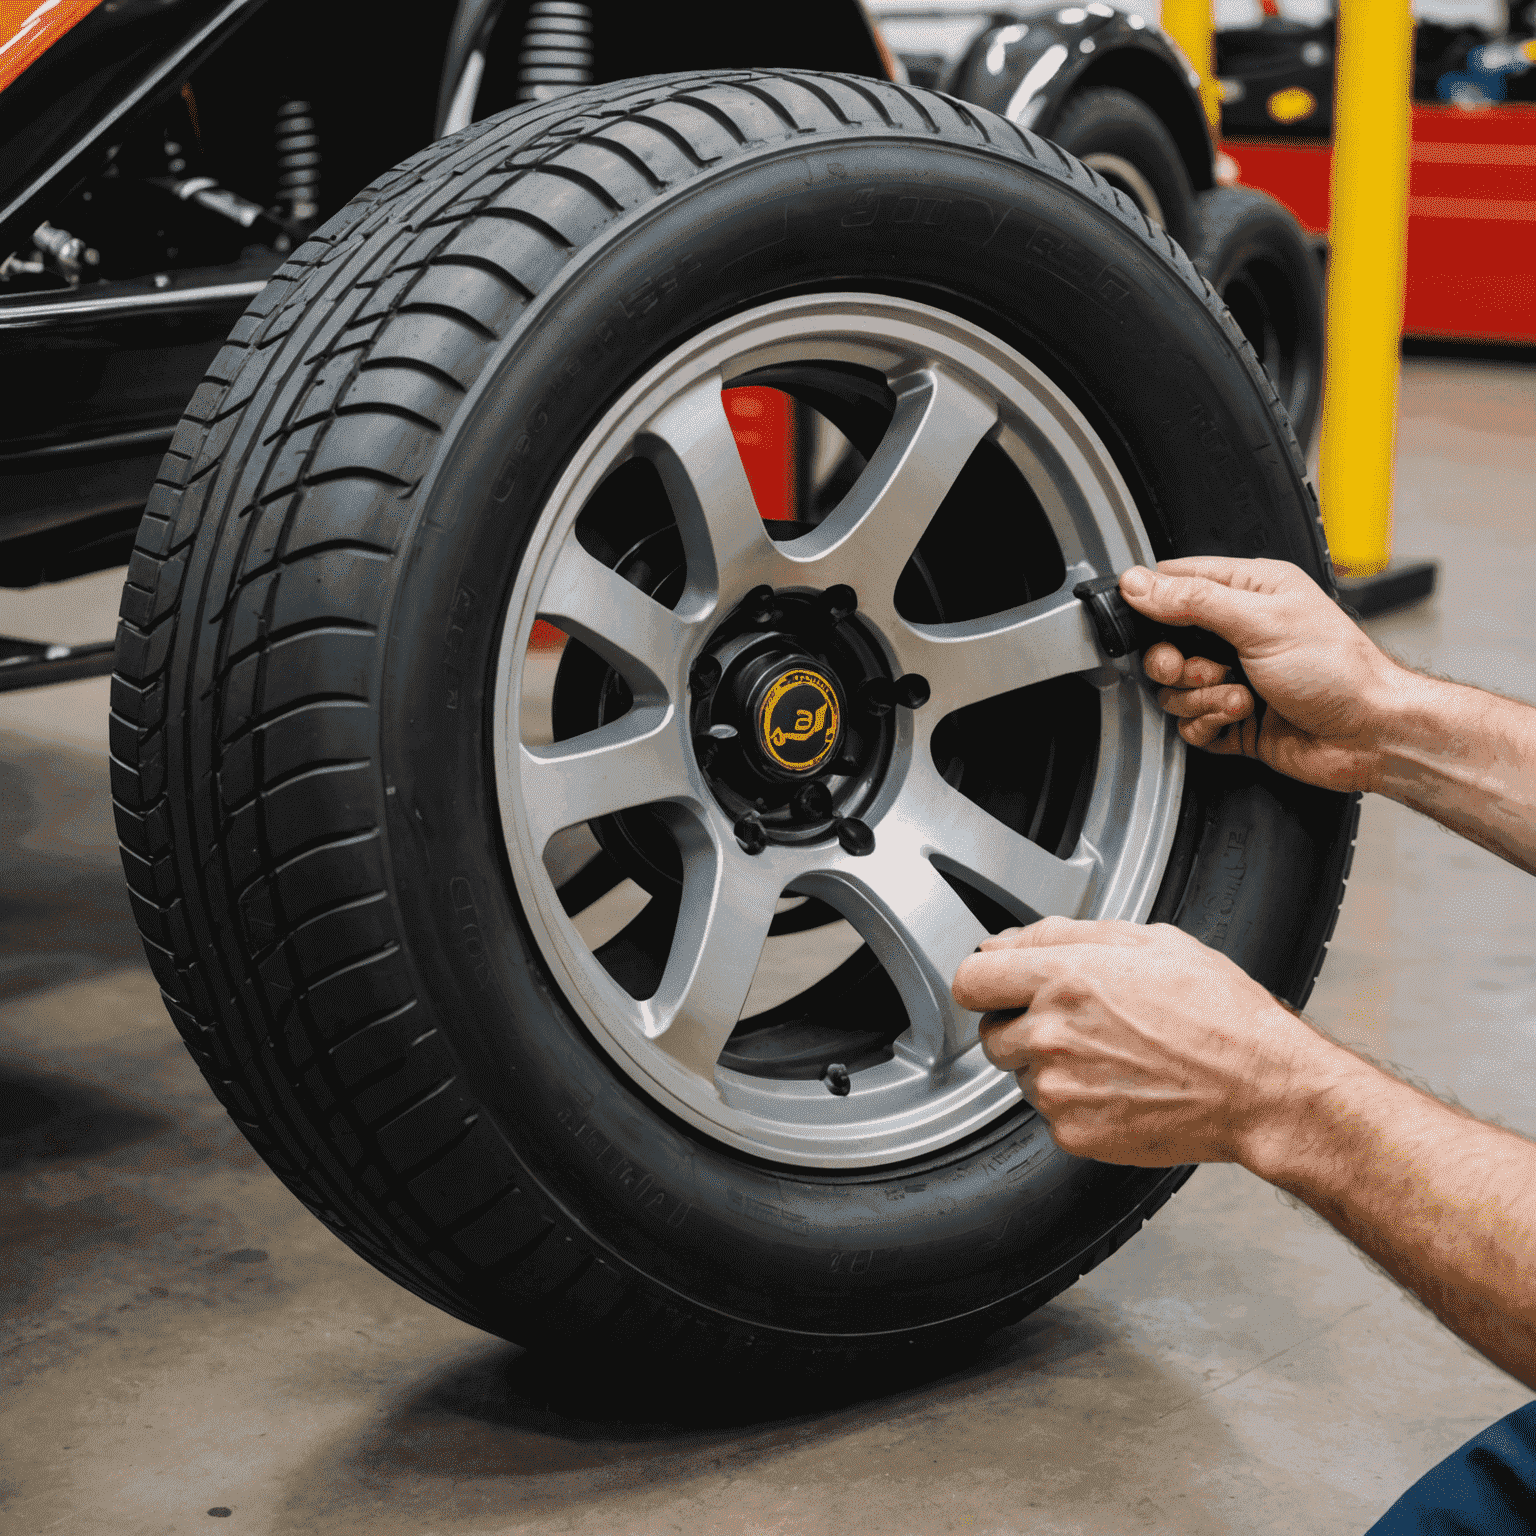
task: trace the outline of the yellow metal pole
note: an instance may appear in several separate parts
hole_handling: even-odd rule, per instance
[[[1161,27],[1178,45],[1199,75],[1199,92],[1208,122],[1213,131],[1219,126],[1220,97],[1214,74],[1213,25],[1213,0],[1163,0],[1161,11]]]
[[[1333,559],[1341,574],[1364,576],[1383,570],[1390,556],[1392,491],[1404,292],[1411,115],[1412,20],[1409,0],[1340,0],[1338,13],[1327,313],[1327,356],[1320,450],[1320,500]]]

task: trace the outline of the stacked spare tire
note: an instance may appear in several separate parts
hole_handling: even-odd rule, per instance
[[[140,530],[125,592],[113,690],[114,787],[125,863],[149,957],[186,1044],[254,1147],[311,1211],[375,1266],[452,1314],[526,1344],[665,1352],[672,1361],[835,1360],[962,1342],[1036,1308],[1126,1241],[1189,1171],[1102,1166],[1063,1154],[947,994],[955,966],[988,931],[1049,913],[1175,922],[1299,1005],[1319,967],[1345,878],[1356,806],[1240,761],[1189,755],[1128,660],[1101,656],[1073,585],[1172,554],[1268,555],[1331,578],[1296,439],[1252,347],[1183,252],[1121,189],[1003,118],[918,89],[824,74],[741,71],[603,86],[473,124],[378,179],[294,252],[237,326],[183,419]],[[783,397],[820,446],[788,517],[763,518],[732,433],[732,402]]]

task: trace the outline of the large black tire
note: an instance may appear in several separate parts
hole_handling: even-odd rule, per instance
[[[574,449],[627,385],[683,339],[776,295],[851,288],[920,300],[1016,347],[1064,390],[1111,451],[1159,554],[1215,552],[1283,558],[1330,582],[1324,541],[1294,439],[1250,350],[1182,253],[1097,176],[999,118],[922,91],[822,74],[739,73],[628,82],[493,119],[428,148],[371,185],[294,254],[239,323],[178,429],[141,527],[123,598],[112,699],[112,778],[125,868],[150,963],[187,1047],[256,1150],[308,1208],[377,1268],[453,1314],[518,1341],[664,1350],[670,1359],[833,1358],[973,1337],[1043,1303],[1125,1242],[1190,1172],[1090,1164],[1063,1154],[1024,1104],[934,1154],[896,1166],[808,1169],[741,1154],[659,1106],[593,1041],[534,940],[498,828],[491,697],[503,611],[541,509]],[[1352,845],[1356,805],[1231,759],[1190,758],[1175,839],[1150,917],[1180,924],[1296,1004],[1306,997],[1332,930]]]
[[[1195,207],[1195,232],[1189,250],[1196,267],[1223,300],[1271,378],[1304,450],[1311,446],[1321,408],[1324,348],[1323,291],[1319,262],[1297,220],[1269,194],[1251,187],[1218,187],[1198,195]]]
[[[1118,87],[1089,87],[1070,97],[1051,133],[1052,140],[1091,167],[1126,195],[1155,223],[1159,224],[1187,249],[1193,234],[1194,192],[1185,163],[1168,128],[1142,99]]]

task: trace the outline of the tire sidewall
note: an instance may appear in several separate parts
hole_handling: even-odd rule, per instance
[[[1195,201],[1193,259],[1197,269],[1220,296],[1240,273],[1256,264],[1266,265],[1284,286],[1291,308],[1290,321],[1295,329],[1290,381],[1284,401],[1300,443],[1310,443],[1321,405],[1323,357],[1323,295],[1316,260],[1291,215],[1264,192],[1251,188],[1221,187],[1202,194]]]
[[[1164,226],[1171,237],[1186,247],[1194,236],[1194,193],[1184,161],[1171,134],[1153,110],[1132,93],[1113,86],[1090,86],[1068,97],[1049,136],[1069,152],[1079,156],[1099,151],[1120,155],[1145,175],[1162,204]]]
[[[1054,175],[997,153],[865,132],[745,157],[618,220],[569,263],[483,372],[421,492],[409,557],[390,605],[382,703],[389,856],[409,957],[437,1026],[451,1039],[470,1083],[548,1202],[613,1261],[690,1300],[760,1327],[846,1337],[911,1330],[1003,1308],[1011,1298],[1048,1294],[1077,1276],[1087,1252],[1163,1198],[1186,1171],[1115,1168],[1066,1156],[1025,1108],[966,1144],[912,1166],[844,1175],[768,1165],[731,1151],[659,1110],[610,1061],[568,1006],[524,922],[501,845],[489,710],[507,596],[537,512],[577,446],[627,384],[684,340],[729,315],[791,292],[863,285],[941,305],[1000,332],[1055,377],[1098,429],[1133,489],[1159,553],[1272,554],[1328,579],[1301,471],[1252,371],[1192,283],[1130,226]],[[1295,803],[1283,782],[1241,767],[1198,783],[1183,807],[1180,854],[1158,905],[1280,991],[1301,989],[1293,950],[1307,935],[1265,926],[1269,906],[1300,905],[1338,839],[1334,807]],[[1137,411],[1136,376],[1155,383],[1156,407]]]

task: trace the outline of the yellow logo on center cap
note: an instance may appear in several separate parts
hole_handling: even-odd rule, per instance
[[[836,747],[840,725],[837,697],[831,682],[817,672],[801,667],[785,671],[768,689],[758,710],[757,729],[759,745],[779,767],[799,774],[816,770],[830,757]]]

